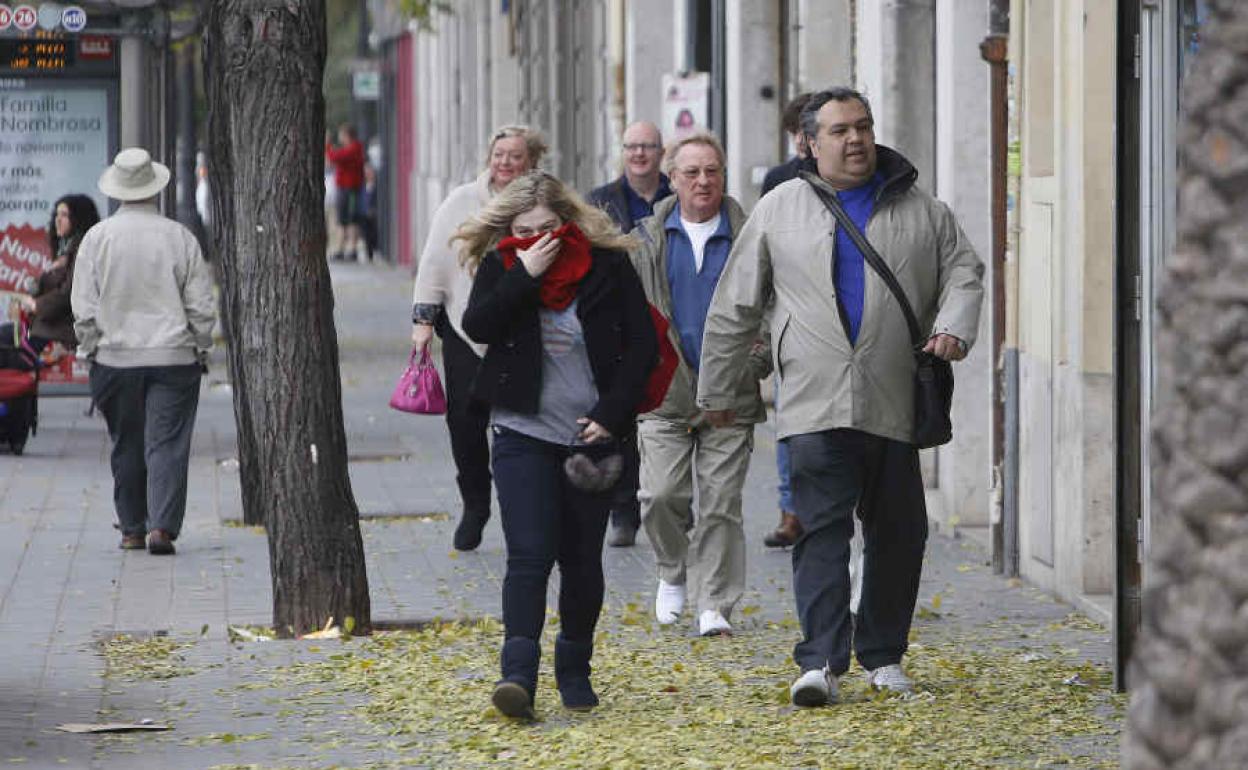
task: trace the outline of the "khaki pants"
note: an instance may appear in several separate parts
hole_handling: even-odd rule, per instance
[[[638,441],[641,461],[639,496],[643,526],[654,549],[660,578],[670,584],[687,584],[688,602],[699,612],[716,609],[727,618],[745,590],[745,546],[741,495],[753,445],[753,425],[714,429],[707,426],[692,433],[686,424],[647,419],[639,424]],[[691,509],[695,510],[693,530],[685,530]]]

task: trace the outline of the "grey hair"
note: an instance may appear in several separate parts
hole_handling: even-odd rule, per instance
[[[799,120],[802,133],[809,138],[814,138],[817,134],[819,126],[817,115],[819,110],[826,104],[831,101],[843,102],[851,100],[858,100],[865,108],[868,117],[873,119],[870,103],[864,95],[858,91],[848,87],[837,86],[814,93],[805,104],[801,111]]]
[[[714,135],[704,131],[699,131],[678,139],[670,146],[666,148],[666,152],[663,162],[664,172],[671,176],[675,171],[676,158],[682,148],[688,145],[697,144],[711,148],[717,155],[721,167],[726,166],[726,155],[722,145]]]

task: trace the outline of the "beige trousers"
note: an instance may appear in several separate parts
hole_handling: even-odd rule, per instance
[[[753,445],[753,425],[690,430],[687,424],[648,419],[639,424],[640,480],[639,496],[643,526],[654,549],[660,578],[666,583],[687,585],[687,603],[698,611],[717,610],[727,618],[743,594],[745,583],[745,540],[742,515],[742,493]],[[691,509],[694,513],[692,530],[687,529]]]

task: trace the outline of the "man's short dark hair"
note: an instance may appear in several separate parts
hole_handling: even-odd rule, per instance
[[[790,134],[796,133],[801,129],[800,116],[803,109],[812,97],[814,95],[808,91],[795,97],[787,103],[783,110],[781,126],[783,131]]]
[[[866,97],[858,91],[848,87],[837,86],[812,94],[800,113],[800,124],[803,134],[810,138],[814,138],[818,130],[817,112],[826,104],[831,101],[843,102],[851,100],[857,100],[863,105],[868,116],[873,118],[871,107]]]

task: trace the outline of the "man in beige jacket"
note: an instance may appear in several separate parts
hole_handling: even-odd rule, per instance
[[[918,171],[896,151],[874,144],[873,119],[866,99],[852,89],[838,88],[815,94],[801,114],[814,159],[806,177],[787,181],[761,200],[739,234],[707,315],[697,402],[714,425],[732,425],[737,381],[768,303],[774,303],[771,332],[779,388],[777,433],[790,449],[795,507],[804,532],[793,551],[794,593],[803,634],[793,656],[803,672],[790,689],[793,702],[801,707],[835,702],[838,676],[848,670],[851,644],[873,687],[907,693],[913,686],[901,667],[918,589],[927,532],[923,486],[912,436],[914,359],[909,331],[900,305],[817,196],[814,185],[838,197],[851,218],[895,274],[929,339],[924,349],[948,360],[960,360],[974,341],[982,299],[982,265],[948,207],[915,186]],[[864,529],[865,557],[862,593],[856,624],[850,625],[848,564],[855,509]]]
[[[737,417],[722,429],[710,430],[694,401],[704,316],[745,215],[736,201],[724,195],[724,154],[717,140],[708,134],[695,134],[676,142],[669,152],[668,169],[676,194],[655,205],[655,212],[634,231],[642,245],[631,254],[649,301],[671,322],[670,339],[681,355],[677,370],[662,405],[639,418],[640,482],[639,496],[643,525],[654,549],[660,578],[654,607],[659,623],[667,625],[677,621],[688,599],[694,606],[700,635],[730,634],[729,614],[744,592],[745,552],[741,494],[752,448],[754,424],[766,418],[757,383],[770,371],[769,357],[760,349],[733,379],[727,395]],[[691,533],[687,527],[697,481],[697,508]]]

